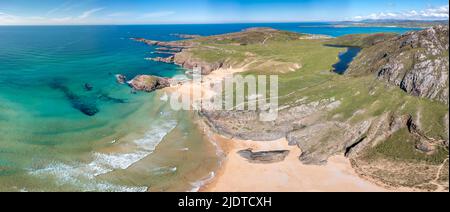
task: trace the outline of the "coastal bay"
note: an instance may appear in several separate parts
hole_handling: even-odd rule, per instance
[[[333,191],[348,186],[354,190],[384,190],[361,179],[349,168],[349,160],[340,155],[329,157],[327,166],[303,165],[299,159],[303,149],[295,146],[287,146],[287,140],[268,139],[267,145],[257,139],[234,139],[228,143],[213,130],[205,132],[201,126],[197,127],[195,122],[203,122],[208,117],[203,114],[200,120],[190,111],[173,112],[163,96],[174,91],[186,92],[190,82],[151,93],[134,92],[127,86],[116,83],[113,75],[122,74],[129,79],[144,74],[170,78],[180,76],[186,78],[187,69],[175,65],[146,60],[143,58],[168,56],[151,47],[135,42],[128,38],[141,37],[168,42],[182,39],[174,34],[201,34],[193,39],[203,39],[207,36],[241,31],[246,28],[266,26],[289,31],[281,40],[260,40],[272,48],[254,43],[245,46],[209,44],[228,51],[221,52],[199,51],[193,53],[206,57],[210,62],[231,56],[227,52],[244,50],[251,53],[233,57],[235,63],[204,76],[206,82],[217,82],[232,74],[276,71],[281,74],[281,106],[304,104],[296,101],[310,95],[312,103],[319,99],[328,99],[327,104],[340,101],[347,105],[347,99],[330,91],[327,86],[339,90],[348,85],[367,86],[358,80],[340,81],[347,76],[335,76],[331,71],[332,65],[338,61],[338,53],[343,49],[322,46],[324,37],[310,34],[324,34],[332,37],[355,33],[394,31],[401,33],[414,29],[368,28],[353,28],[338,30],[326,25],[322,27],[298,27],[304,24],[239,24],[235,25],[207,25],[207,31],[203,25],[171,26],[110,26],[36,27],[8,27],[0,29],[3,38],[0,42],[9,51],[0,51],[1,60],[0,93],[0,140],[2,144],[0,154],[0,189],[8,191],[192,191],[227,191],[226,185],[232,185],[234,170],[242,170],[245,175],[261,171],[282,169],[282,173],[292,176],[285,182],[281,179],[270,184],[254,186],[270,190],[288,190],[288,184],[298,189],[310,191]],[[267,150],[290,149],[287,159],[279,164],[251,164],[235,153],[252,147],[256,150]],[[327,189],[311,181],[317,175],[335,177],[341,180]],[[353,115],[354,110],[347,108],[336,108],[332,117],[337,120]],[[191,85],[209,97],[215,93],[199,85]],[[241,191],[251,190],[243,181],[232,186]],[[358,87],[341,95],[354,94],[358,91],[371,93]],[[30,43],[28,30],[36,30],[34,37],[36,42]],[[302,32],[302,38],[291,42],[291,38],[301,35],[292,32]],[[394,92],[403,99],[410,100],[407,96]],[[220,141],[211,142],[211,134]],[[382,84],[369,80],[375,87]],[[323,83],[329,83],[320,88],[314,86]],[[373,111],[378,111],[377,105],[373,103]],[[366,104],[365,99],[359,99],[362,105]],[[323,182],[331,179],[324,176]],[[251,64],[255,58],[260,61]],[[438,104],[437,111],[443,110]],[[76,38],[67,35],[72,33]]]

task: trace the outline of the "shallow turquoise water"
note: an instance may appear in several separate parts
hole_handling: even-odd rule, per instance
[[[238,31],[248,27],[265,26],[298,32],[324,34],[334,36],[356,33],[387,32],[395,32],[402,33],[412,29],[390,28],[334,28],[324,24],[319,27],[306,24],[227,24],[225,25],[174,25],[152,26],[110,26],[24,27],[0,27],[0,190],[29,190],[33,191],[66,190],[123,191],[140,191],[148,189],[148,181],[141,181],[131,177],[116,183],[114,175],[105,177],[104,175],[117,170],[125,170],[150,155],[157,144],[167,135],[178,128],[185,127],[192,130],[187,121],[179,122],[186,114],[171,111],[166,102],[160,100],[159,93],[147,94],[143,93],[131,94],[129,88],[115,82],[114,75],[119,73],[131,78],[138,74],[150,74],[169,77],[184,73],[181,69],[173,65],[151,62],[143,59],[147,57],[154,57],[153,48],[130,40],[129,37],[142,37],[158,40],[172,40],[179,39],[169,34],[176,33],[210,35]],[[199,139],[199,135],[191,132],[179,138],[181,143],[190,139]],[[80,110],[80,105],[93,110],[95,114],[87,115]],[[85,88],[85,84],[91,85],[93,89],[89,91]],[[140,178],[150,177],[140,174]]]

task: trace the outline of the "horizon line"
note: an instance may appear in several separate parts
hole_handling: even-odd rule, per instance
[[[367,19],[358,21],[352,20],[348,20],[330,21],[322,20],[300,21],[281,21],[267,22],[263,21],[259,22],[208,22],[201,23],[197,22],[187,23],[122,23],[118,24],[110,23],[104,23],[102,24],[98,23],[86,24],[4,24],[4,25],[0,23],[0,27],[11,26],[126,26],[137,25],[135,26],[144,25],[211,25],[218,24],[216,25],[237,24],[282,24],[287,23],[285,24],[292,23],[331,23],[354,22],[361,22],[369,20],[378,21],[406,21],[429,22],[436,22],[449,21],[449,19],[424,20],[405,19]]]

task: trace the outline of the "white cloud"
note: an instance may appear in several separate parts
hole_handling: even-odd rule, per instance
[[[434,8],[430,8],[419,11],[414,10],[401,12],[387,12],[373,13],[369,15],[361,16],[357,16],[353,17],[354,20],[373,19],[393,19],[426,20],[436,20],[449,19],[449,5]]]
[[[0,25],[5,24],[11,24],[17,21],[18,17],[17,17],[13,15],[7,14],[9,13],[0,12]]]
[[[50,10],[46,13],[46,15],[50,15],[55,13],[63,11],[67,11],[71,9],[73,6],[69,5],[71,4],[71,1],[67,1],[57,7],[54,8]]]
[[[130,15],[132,13],[126,12],[115,12],[117,13],[112,13],[107,15],[107,16],[112,17],[121,17]]]
[[[105,8],[94,8],[96,9],[92,9],[84,12],[77,18],[81,19],[84,19],[90,17],[91,15],[104,9]]]
[[[57,17],[27,16],[20,16],[9,14],[0,11],[0,25],[51,25],[56,24],[54,25],[72,24],[97,23],[98,19],[87,19],[95,13],[100,11],[105,8],[96,8],[84,12],[79,15],[74,17],[72,16]]]
[[[169,16],[175,14],[175,12],[173,11],[158,11],[160,12],[155,12],[147,13],[142,15],[141,18],[156,18]]]

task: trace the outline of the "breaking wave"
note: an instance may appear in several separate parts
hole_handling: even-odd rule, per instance
[[[106,174],[115,170],[122,170],[127,169],[134,164],[151,154],[166,135],[172,131],[177,125],[177,121],[173,120],[153,122],[151,129],[148,130],[142,138],[135,140],[130,144],[123,144],[129,146],[129,145],[133,146],[129,152],[103,153],[98,152],[94,153],[92,162],[85,164],[72,164],[56,163],[50,164],[42,169],[32,170],[29,173],[34,176],[40,177],[44,179],[50,176],[55,177],[59,185],[64,185],[75,186],[81,190],[86,191],[113,191],[136,192],[148,191],[148,188],[144,186],[125,186],[113,184],[105,181],[97,180],[96,177],[100,175]]]

